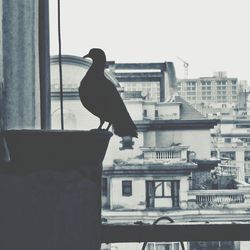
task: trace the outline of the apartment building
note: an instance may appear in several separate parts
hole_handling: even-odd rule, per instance
[[[227,76],[226,72],[215,72],[212,77],[202,77],[195,79],[179,79],[177,82],[177,90],[180,95],[192,104],[201,103],[201,102],[206,103],[236,103],[237,99],[237,93],[239,90],[239,82],[237,78],[232,78]]]

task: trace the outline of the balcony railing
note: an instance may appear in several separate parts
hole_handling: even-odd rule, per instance
[[[239,176],[239,172],[240,170],[238,166],[231,165],[225,164],[218,164],[218,166],[220,170],[222,175],[224,174],[229,175],[235,176],[237,179]]]
[[[180,158],[181,156],[181,152],[169,151],[156,151],[155,154],[155,158],[158,159],[167,159]]]
[[[189,207],[192,208],[202,208],[206,209],[209,208],[230,207],[230,205],[238,205],[239,207],[246,206],[247,206],[247,199],[249,195],[249,191],[245,192],[240,190],[234,190],[230,189],[228,190],[193,190],[188,192],[189,200]]]
[[[144,156],[144,160],[158,160],[163,161],[161,160],[174,161],[180,161],[181,159],[186,160],[187,156],[187,151],[188,147],[184,146],[169,146],[171,147],[163,148],[142,148],[142,149]]]

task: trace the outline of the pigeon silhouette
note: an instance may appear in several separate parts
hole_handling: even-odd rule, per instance
[[[136,127],[130,116],[122,99],[114,84],[110,80],[105,77],[104,72],[105,67],[106,63],[106,57],[104,51],[100,49],[94,48],[82,58],[91,58],[93,62],[91,66],[84,77],[81,81],[79,89],[79,93],[80,99],[84,107],[89,111],[100,119],[100,124],[98,129],[102,129],[102,127],[105,121],[109,123],[106,130],[109,130],[110,126],[113,125],[114,133],[115,134],[121,137],[129,136],[134,137],[138,137]]]

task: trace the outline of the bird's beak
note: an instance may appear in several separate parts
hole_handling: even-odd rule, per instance
[[[82,57],[85,58],[89,57],[89,54],[86,55]]]

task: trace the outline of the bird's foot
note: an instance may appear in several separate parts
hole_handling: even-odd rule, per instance
[[[112,124],[110,123],[109,123],[106,129],[108,131]]]

